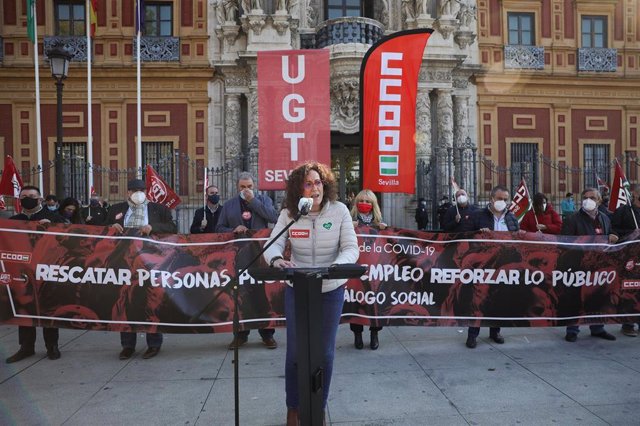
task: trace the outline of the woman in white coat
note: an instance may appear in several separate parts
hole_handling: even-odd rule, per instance
[[[264,253],[265,260],[273,267],[283,268],[294,267],[325,267],[334,264],[356,263],[359,256],[357,240],[350,213],[346,206],[337,200],[337,186],[335,178],[328,166],[315,162],[307,162],[294,169],[288,177],[284,207],[271,234],[273,238],[299,213],[298,206],[300,198],[313,198],[313,204],[308,215],[302,217]],[[344,299],[344,280],[327,279],[322,282],[324,367],[323,400],[323,407],[326,407],[334,359],[336,335],[341,316]],[[297,346],[293,288],[289,285],[285,291],[285,312],[287,323],[287,347],[285,367],[285,378],[287,413],[287,425],[297,425],[299,401],[296,358]],[[291,246],[291,259],[287,260],[283,258],[287,239]]]

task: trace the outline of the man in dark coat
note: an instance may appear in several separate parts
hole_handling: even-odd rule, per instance
[[[9,218],[15,220],[36,221],[40,223],[64,223],[64,219],[56,213],[48,209],[43,207],[43,200],[39,188],[32,186],[24,186],[21,190],[19,196],[22,212]],[[13,355],[6,359],[6,363],[11,363],[19,361],[35,354],[36,328],[28,326],[19,326],[19,339],[20,349]],[[59,359],[61,355],[58,346],[59,330],[56,328],[43,327],[43,336],[47,350],[47,357],[52,360]]]
[[[417,226],[418,230],[425,230],[429,222],[427,206],[427,201],[423,198],[419,198],[416,209],[415,215],[415,219]]]
[[[491,199],[486,208],[480,210],[476,210],[471,219],[473,230],[478,230],[483,232],[496,231],[518,232],[519,228],[519,222],[512,212],[508,208],[511,201],[508,189],[504,186],[498,185],[493,188],[491,192]],[[469,327],[466,346],[472,349],[477,346],[477,338],[481,327]],[[503,344],[505,340],[500,333],[500,327],[490,327],[490,337],[496,344]]]
[[[609,244],[613,244],[618,241],[618,236],[612,233],[611,223],[609,217],[600,211],[598,207],[602,201],[601,195],[597,189],[593,188],[587,188],[582,191],[582,207],[575,213],[567,218],[563,223],[561,233],[563,235],[608,235]],[[616,340],[616,338],[605,330],[603,324],[592,324],[590,326],[591,336],[610,340]],[[576,342],[579,331],[579,326],[573,325],[566,328],[565,340],[569,342]]]
[[[237,184],[238,196],[232,198],[225,202],[216,227],[216,232],[232,232],[237,235],[244,235],[247,231],[267,228],[269,223],[277,223],[278,215],[271,199],[265,195],[254,193],[254,183],[252,175],[247,172],[242,172],[239,176]],[[277,343],[273,337],[275,330],[271,328],[259,329],[263,344],[270,349],[277,348]],[[249,331],[245,330],[237,333],[229,346],[230,350],[243,345],[248,341]]]
[[[468,195],[464,189],[460,189],[455,193],[456,201],[455,199],[456,204],[449,208],[445,214],[443,220],[443,231],[451,233],[473,231],[473,216],[476,210],[476,208],[469,201]]]
[[[105,224],[107,216],[107,210],[100,205],[100,200],[98,194],[93,194],[90,199],[88,206],[82,208],[80,213],[83,220],[85,224],[90,225],[102,226]]]
[[[217,223],[222,209],[222,207],[219,203],[220,199],[218,186],[212,185],[207,188],[206,187],[207,199],[206,207],[199,208],[195,212],[192,224],[189,231],[193,234],[208,233],[212,233],[216,232]]]
[[[134,230],[140,236],[148,236],[152,234],[158,234],[177,233],[177,228],[170,209],[163,205],[151,202],[147,198],[145,181],[138,179],[134,179],[128,182],[128,200],[111,206],[105,224],[111,226],[121,234],[128,230]],[[136,332],[121,332],[121,338],[122,350],[119,356],[121,360],[129,359],[135,353],[136,337]],[[163,338],[162,333],[146,333],[148,349],[143,355],[143,359],[152,358],[159,353]]]

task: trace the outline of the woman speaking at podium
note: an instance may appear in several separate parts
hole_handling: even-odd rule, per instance
[[[284,206],[271,235],[275,236],[295,218],[299,217],[296,223],[265,252],[264,257],[271,267],[294,268],[327,267],[334,264],[354,263],[358,260],[359,254],[356,235],[348,208],[337,200],[337,183],[329,166],[315,162],[307,162],[294,169],[288,178]],[[323,408],[326,406],[334,359],[336,335],[343,307],[345,279],[325,279],[322,284],[323,320],[322,318],[324,359]],[[299,400],[296,362],[297,344],[293,286],[289,285],[285,291],[285,313],[287,324],[287,346],[285,368],[285,378],[287,413],[287,425],[297,425]],[[291,246],[291,259],[286,261],[283,256],[287,240]]]

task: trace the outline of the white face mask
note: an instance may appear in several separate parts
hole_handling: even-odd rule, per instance
[[[543,212],[546,211],[547,207],[547,203],[543,203],[542,206],[542,210]]]
[[[145,201],[146,197],[145,193],[142,191],[135,191],[130,197],[131,200],[134,204],[139,205],[143,203]]]
[[[582,207],[585,211],[590,212],[596,209],[597,208],[597,204],[594,200],[590,199],[584,199],[582,203]]]
[[[460,204],[466,204],[468,201],[468,197],[465,195],[459,195],[457,198],[457,202]]]
[[[501,212],[505,210],[506,206],[506,202],[503,200],[496,200],[498,201],[494,201],[493,205],[495,210],[498,212]]]

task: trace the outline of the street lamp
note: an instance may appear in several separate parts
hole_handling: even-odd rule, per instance
[[[69,63],[72,56],[70,52],[60,45],[56,45],[48,51],[47,57],[49,58],[52,75],[56,82],[57,92],[57,138],[55,146],[55,174],[56,194],[59,199],[65,198],[64,190],[63,175],[62,154],[63,132],[62,97],[63,81],[68,76]]]

